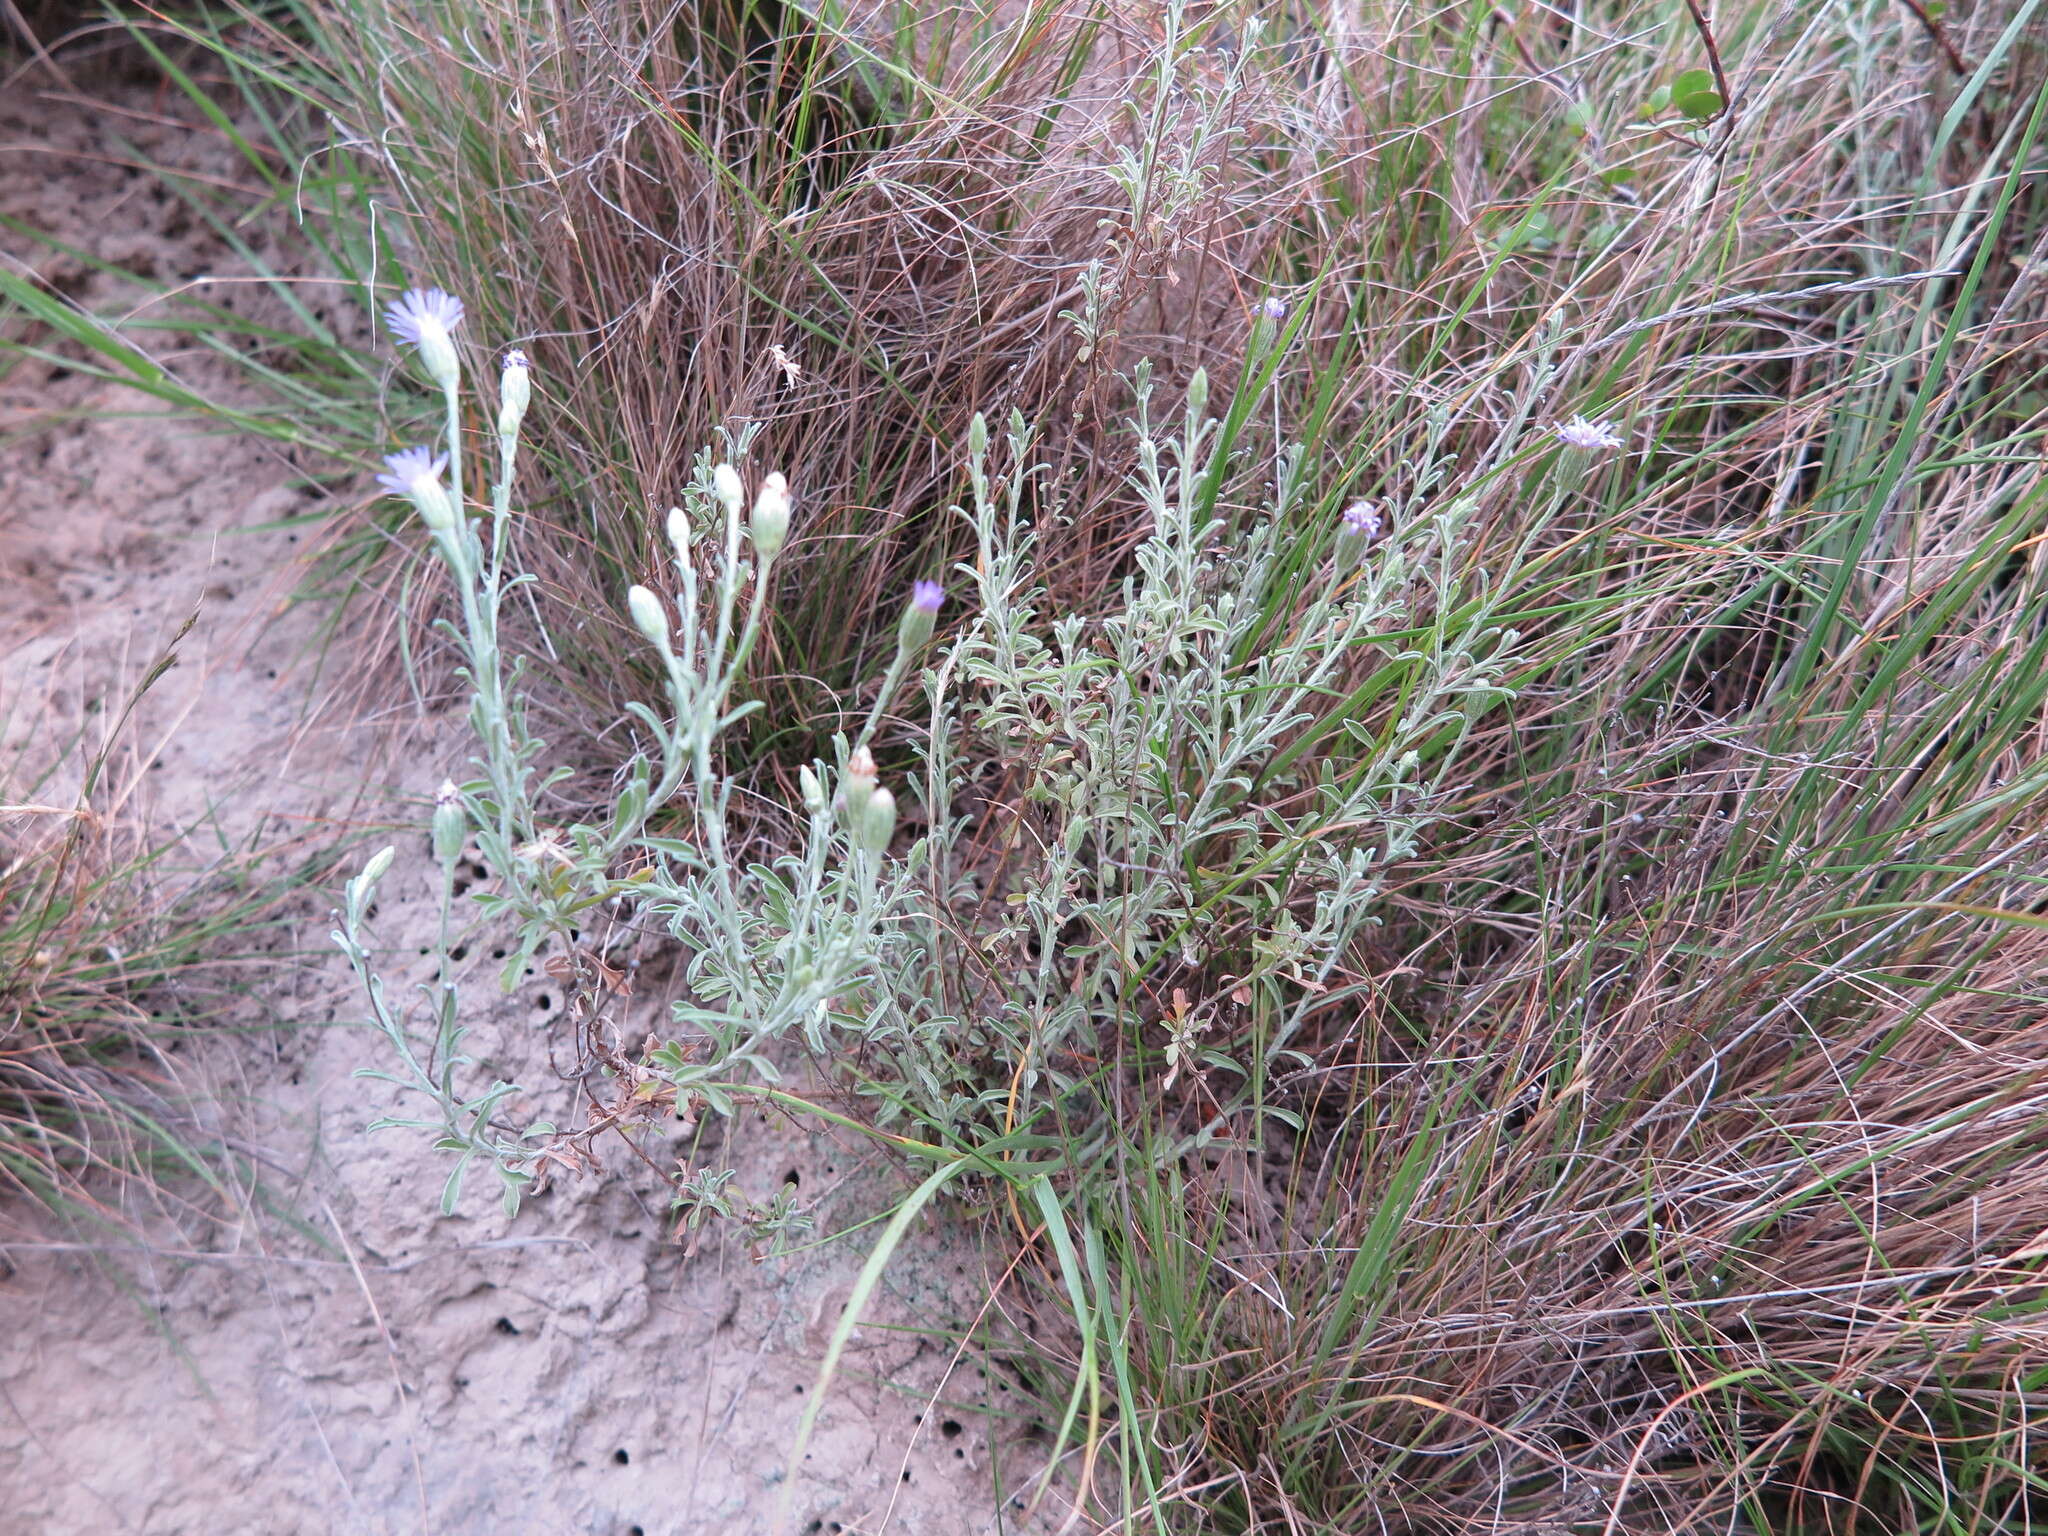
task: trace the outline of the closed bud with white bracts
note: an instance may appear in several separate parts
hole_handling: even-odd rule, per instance
[[[757,554],[764,569],[772,562],[786,541],[792,505],[785,477],[778,472],[767,475],[754,504],[750,524],[750,535]]]
[[[862,847],[872,854],[880,854],[886,850],[893,835],[897,813],[893,794],[886,787],[876,787],[868,799],[855,835]]]
[[[528,358],[522,350],[514,349],[505,354],[501,375],[498,430],[501,440],[516,438],[531,398],[531,370]]]
[[[745,500],[744,486],[740,476],[731,464],[722,462],[715,467],[712,473],[712,483],[714,494],[729,518],[737,518],[743,508]]]
[[[635,625],[645,637],[665,651],[670,647],[669,624],[665,608],[656,594],[644,586],[634,585],[629,589],[628,598],[629,613]]]
[[[458,788],[452,781],[444,781],[436,793],[431,824],[434,857],[444,866],[450,866],[460,858],[467,837],[467,820]]]

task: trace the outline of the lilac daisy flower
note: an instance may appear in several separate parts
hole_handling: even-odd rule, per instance
[[[1575,415],[1567,421],[1552,426],[1552,431],[1559,441],[1568,447],[1587,452],[1607,452],[1621,447],[1624,441],[1609,421],[1590,419],[1582,415]]]
[[[1288,312],[1288,306],[1282,298],[1270,295],[1261,302],[1260,312],[1265,318],[1276,322],[1284,319]]]
[[[1385,530],[1385,519],[1381,508],[1373,502],[1361,500],[1348,507],[1342,515],[1343,528],[1346,533],[1367,542],[1377,540]]]
[[[438,288],[413,288],[386,308],[385,317],[388,327],[400,342],[423,346],[429,336],[438,333],[443,339],[462,321],[465,311],[461,300]]]
[[[935,616],[941,608],[944,598],[944,589],[939,582],[927,579],[919,579],[914,584],[911,600],[913,607],[927,614]]]
[[[377,477],[379,484],[391,493],[404,496],[412,502],[429,528],[438,532],[452,527],[456,519],[455,507],[440,477],[448,458],[424,447],[412,447],[387,456],[384,461],[388,472]]]
[[[421,484],[439,485],[439,476],[447,463],[445,455],[438,455],[429,447],[411,447],[384,457],[388,472],[377,476],[378,483],[393,494],[416,497]]]
[[[397,340],[415,345],[428,374],[447,391],[455,389],[461,366],[449,332],[464,319],[464,306],[460,300],[438,288],[409,290],[384,312],[387,324]]]

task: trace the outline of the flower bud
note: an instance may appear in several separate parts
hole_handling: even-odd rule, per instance
[[[886,787],[876,787],[868,799],[855,834],[861,846],[873,855],[885,852],[893,835],[896,819],[896,809],[893,794]]]
[[[864,745],[855,748],[848,759],[847,775],[850,780],[864,781],[867,792],[871,792],[878,778],[878,768],[869,748]]]
[[[670,645],[669,625],[665,608],[655,593],[643,586],[636,584],[629,589],[628,598],[629,612],[633,622],[645,637],[665,651]]]
[[[778,472],[767,475],[754,504],[750,526],[751,539],[764,569],[772,561],[784,545],[790,518],[791,502],[785,477]]]
[[[501,439],[511,439],[517,436],[531,398],[531,371],[529,362],[523,351],[514,348],[505,355],[501,374],[498,431]]]
[[[744,505],[745,496],[743,483],[737,471],[728,463],[721,462],[712,471],[712,482],[714,494],[729,517],[737,519]]]
[[[849,759],[843,778],[841,798],[849,830],[858,838],[863,823],[867,806],[877,787],[878,778],[876,764],[869,749],[865,745],[855,748]]]
[[[825,801],[822,785],[816,772],[807,764],[799,768],[799,782],[803,803],[808,811],[815,815],[824,809]]]
[[[914,584],[912,595],[904,610],[899,626],[899,649],[906,655],[920,650],[933,634],[936,616],[944,600],[944,590],[938,582],[921,579]]]
[[[976,458],[982,457],[986,452],[988,440],[988,429],[985,416],[977,411],[970,422],[967,437],[970,455]]]
[[[690,556],[690,530],[688,516],[684,509],[673,505],[666,514],[666,533],[677,561],[686,564]]]
[[[360,873],[348,882],[343,891],[350,924],[360,922],[373,898],[376,886],[393,864],[395,850],[390,846],[386,846],[373,855]]]
[[[436,793],[431,823],[432,840],[434,856],[442,865],[451,865],[461,856],[467,833],[467,820],[457,786],[451,781],[444,781]]]

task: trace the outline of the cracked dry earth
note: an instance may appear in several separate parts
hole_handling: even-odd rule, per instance
[[[446,1167],[421,1132],[365,1128],[402,1104],[387,1084],[352,1076],[381,1049],[329,940],[333,880],[307,889],[264,941],[272,959],[240,973],[240,1001],[171,1051],[191,1122],[236,1152],[237,1197],[98,1251],[19,1204],[0,1207],[0,1536],[126,1531],[151,1536],[673,1535],[776,1531],[792,1439],[868,1235],[756,1264],[739,1236],[678,1245],[654,1175],[617,1154],[607,1175],[558,1183],[508,1222],[487,1177],[472,1180],[454,1217],[437,1214]],[[0,380],[0,751],[57,739],[118,698],[194,612],[176,667],[144,701],[129,812],[203,840],[358,840],[345,867],[372,848],[366,817],[403,823],[376,927],[398,996],[436,921],[424,838],[403,804],[460,764],[446,724],[418,716],[372,728],[336,701],[318,611],[285,601],[304,570],[301,528],[275,526],[324,508],[279,451],[147,414],[152,406],[80,370],[16,356]],[[970,1321],[992,1288],[978,1252],[930,1223],[887,1273],[790,1487],[790,1532],[949,1536],[1024,1529],[1012,1497],[1043,1464],[1026,1414],[933,1328]],[[16,80],[0,95],[0,211],[75,248],[71,254],[0,228],[0,259],[93,310],[121,310],[140,292],[90,264],[104,259],[159,282],[243,270],[136,159],[232,175],[227,149],[152,88],[110,86],[111,106]],[[903,1186],[856,1147],[752,1116],[731,1125],[717,1154],[756,1198],[793,1179],[827,1233],[874,1215]],[[504,996],[483,940],[464,989],[480,1069],[533,1087],[534,1117],[572,1115],[571,1088],[554,1071],[560,1010],[544,974]],[[196,382],[232,388],[198,352],[170,360]]]

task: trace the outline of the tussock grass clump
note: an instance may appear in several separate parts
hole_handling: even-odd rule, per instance
[[[56,754],[23,745],[0,768],[0,1208],[23,1220],[17,1198],[64,1220],[101,1227],[186,1219],[218,1199],[232,1199],[217,1137],[194,1113],[194,1088],[180,1058],[188,1030],[206,1024],[235,993],[228,972],[286,888],[245,855],[226,850],[208,870],[193,871],[187,840],[152,826],[140,807],[141,769],[124,735],[135,704],[174,659],[166,650],[96,745],[82,735]]]
[[[239,11],[213,35],[221,60],[252,88],[274,81],[310,116],[282,118],[271,163],[331,134],[312,171],[324,189],[347,183],[373,208],[379,244],[354,274],[370,289],[423,277],[466,296],[481,330],[527,352],[545,405],[528,449],[545,472],[527,510],[547,531],[528,540],[536,573],[587,615],[609,614],[619,585],[658,569],[660,511],[678,496],[697,445],[747,428],[752,461],[784,471],[803,501],[761,687],[787,704],[777,715],[815,745],[840,721],[839,696],[885,663],[893,597],[953,541],[938,512],[959,492],[958,466],[932,446],[959,440],[972,414],[1022,410],[1054,447],[1062,496],[1076,511],[1045,550],[1069,598],[1100,590],[1133,531],[1111,513],[1132,460],[1113,371],[1146,354],[1175,389],[1198,367],[1233,371],[1298,192],[1296,168],[1264,147],[1280,84],[1229,58],[1219,29],[1178,20],[1163,54],[1155,25],[1060,1],[997,19],[962,7],[915,19],[712,0],[665,8],[617,0],[569,16],[515,4],[445,6],[407,2]],[[605,706],[659,692],[627,631],[593,621],[552,637]],[[400,394],[390,401],[401,437],[414,407]]]

